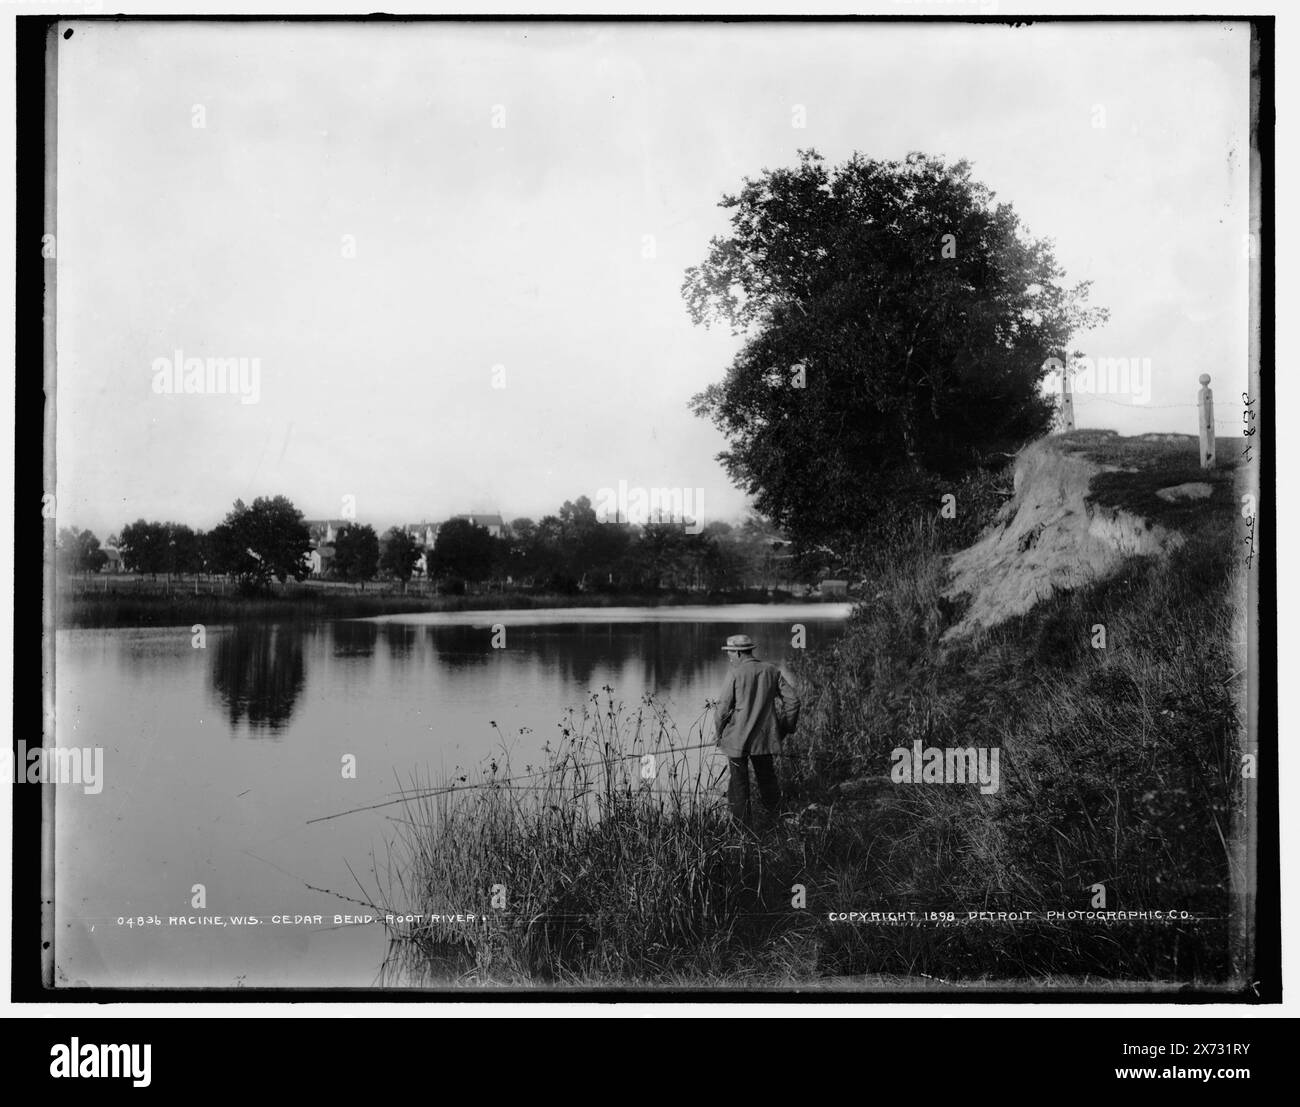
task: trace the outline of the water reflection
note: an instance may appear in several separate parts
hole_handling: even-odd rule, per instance
[[[373,656],[378,638],[379,625],[368,622],[354,622],[345,621],[331,624],[334,657],[352,657],[365,658]]]
[[[308,664],[322,669],[320,679],[356,697],[366,685],[387,689],[382,710],[389,717],[400,710],[399,702],[419,703],[422,697],[457,697],[490,705],[497,696],[519,701],[539,693],[539,707],[561,688],[569,702],[581,701],[583,693],[611,683],[622,698],[691,688],[693,706],[720,685],[726,669],[720,646],[732,628],[719,623],[605,623],[513,625],[495,634],[491,625],[428,625],[341,621],[324,624],[241,625],[223,629],[212,652],[211,686],[233,726],[246,722],[251,729],[275,732],[287,727],[305,687]],[[776,662],[789,661],[789,631],[779,624],[750,625],[760,656]]]
[[[448,669],[455,670],[482,667],[499,651],[492,647],[493,632],[489,626],[480,627],[459,625],[426,627],[426,640],[431,646],[438,664]],[[507,635],[516,634],[516,639],[507,639],[507,649],[517,640],[522,642],[521,628],[510,627],[506,630]]]
[[[279,731],[287,725],[305,685],[306,673],[302,632],[299,628],[271,625],[239,625],[222,630],[212,653],[213,661],[211,672],[212,689],[225,709],[233,728],[245,720],[253,730]]]
[[[418,628],[404,624],[391,623],[383,625],[383,635],[390,657],[395,661],[409,661],[416,646],[419,635]]]

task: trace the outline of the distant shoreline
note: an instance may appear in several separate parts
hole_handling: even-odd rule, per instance
[[[716,610],[725,608],[731,621],[741,623],[815,618],[830,619],[847,618],[854,604],[842,601],[796,598],[792,600],[756,602],[717,601],[709,603],[683,602],[604,605],[585,604],[547,607],[468,609],[456,611],[401,613],[371,617],[362,621],[413,626],[464,625],[467,621],[464,616],[490,616],[506,625],[524,625],[554,623],[683,622],[716,621]]]
[[[173,584],[171,592],[159,591],[153,581],[144,582],[139,593],[133,583],[96,592],[94,579],[87,587],[61,587],[56,597],[54,622],[56,629],[212,625],[229,623],[361,619],[446,613],[554,611],[573,609],[633,609],[752,605],[776,607],[789,605],[841,607],[853,598],[800,596],[785,591],[748,590],[736,592],[663,592],[650,594],[497,592],[478,595],[405,595],[390,591],[365,591],[292,584],[282,593],[249,597],[214,591],[187,592],[192,583]]]

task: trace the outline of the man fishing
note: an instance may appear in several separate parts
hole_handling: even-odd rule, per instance
[[[732,816],[746,826],[751,824],[750,784],[748,766],[752,762],[760,796],[769,818],[774,818],[780,810],[781,793],[774,763],[784,733],[792,730],[801,704],[796,690],[777,665],[757,659],[754,655],[755,644],[748,635],[733,635],[722,648],[728,653],[729,672],[716,709],[716,731],[718,748],[729,758],[728,802]]]

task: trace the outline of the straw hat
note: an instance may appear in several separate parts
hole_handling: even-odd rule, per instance
[[[755,647],[754,641],[747,634],[729,636],[726,643],[722,648],[724,651],[733,652],[741,652],[752,651]]]

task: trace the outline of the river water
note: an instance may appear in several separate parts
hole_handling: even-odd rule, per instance
[[[401,807],[388,806],[318,822],[308,820],[390,800],[400,787],[509,757],[514,768],[533,763],[571,707],[608,685],[615,699],[633,706],[650,693],[666,706],[684,738],[693,742],[726,673],[722,643],[728,634],[749,633],[766,660],[789,661],[797,623],[805,628],[806,649],[829,645],[841,631],[849,605],[809,605],[595,609],[409,615],[363,620],[209,628],[200,648],[188,627],[59,631],[56,637],[56,745],[103,750],[102,789],[69,783],[55,789],[56,980],[61,984],[111,987],[374,986],[386,946],[382,926],[336,922],[334,916],[366,913],[320,888],[363,899],[382,878]],[[259,924],[231,922],[251,915]]]

